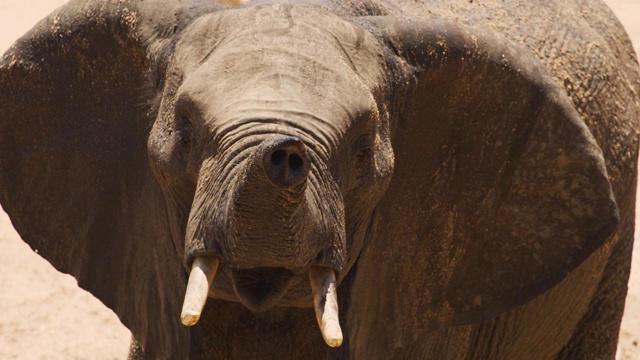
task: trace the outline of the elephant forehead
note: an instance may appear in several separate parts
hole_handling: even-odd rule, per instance
[[[275,5],[256,8],[228,11],[201,19],[177,47],[178,64],[183,66],[185,77],[180,93],[185,94],[205,112],[208,119],[215,119],[218,124],[249,117],[285,118],[298,115],[328,123],[341,135],[355,119],[371,112],[374,107],[372,88],[381,82],[381,52],[376,41],[361,29],[319,8],[305,8]],[[197,45],[204,42],[208,45]]]
[[[265,65],[244,67],[236,63],[234,71],[225,72],[223,63],[211,61],[210,66],[205,65],[186,79],[180,89],[179,94],[181,99],[187,98],[190,103],[197,108],[201,118],[213,133],[225,133],[227,128],[234,128],[240,124],[249,123],[255,120],[267,120],[272,124],[283,124],[315,133],[330,148],[335,148],[356,121],[369,118],[376,106],[372,95],[356,78],[343,76],[327,71],[323,74],[315,73],[320,79],[307,76],[290,64],[273,67]]]
[[[205,63],[209,66],[224,67],[225,73],[239,75],[266,74],[268,68],[281,68],[282,72],[309,81],[313,87],[333,87],[342,85],[331,74],[343,79],[350,74],[354,74],[370,89],[379,85],[383,77],[384,63],[381,46],[373,36],[363,29],[322,8],[275,4],[241,9],[232,9],[201,17],[188,29],[176,46],[176,61],[184,74],[193,73]],[[276,86],[282,77],[272,76],[272,80]]]
[[[227,10],[201,16],[187,30],[178,42],[177,51],[181,48],[188,48],[187,57],[192,57],[187,62],[199,62],[222,43],[237,40],[241,40],[245,46],[260,48],[272,42],[282,45],[286,45],[291,51],[310,54],[321,54],[327,44],[332,43],[340,47],[349,55],[354,55],[358,52],[376,50],[371,48],[377,41],[365,30],[320,7],[311,7],[274,4],[275,5],[253,7]],[[319,43],[325,43],[319,48],[315,47]]]

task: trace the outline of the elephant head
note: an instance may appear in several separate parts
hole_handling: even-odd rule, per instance
[[[303,306],[311,302],[311,284],[334,283],[336,274],[341,278],[354,261],[363,243],[364,227],[389,182],[392,164],[387,118],[382,115],[374,96],[383,76],[376,40],[362,30],[329,13],[310,9],[276,5],[204,15],[187,28],[174,45],[161,80],[161,99],[148,144],[151,163],[165,196],[174,245],[188,266],[199,257],[209,257],[207,268],[216,269],[218,260],[225,265],[213,286],[211,297],[239,301],[256,312],[276,305]],[[203,281],[198,298],[206,298],[210,281]],[[199,309],[185,308],[186,313],[195,323]],[[317,292],[321,299],[326,297],[322,290]],[[320,321],[324,308],[317,310]]]
[[[325,7],[270,4],[229,9],[203,1],[143,1],[71,2],[41,22],[6,53],[0,67],[0,200],[23,238],[58,269],[76,276],[79,284],[111,307],[149,353],[178,358],[189,353],[190,329],[179,324],[194,325],[207,298],[239,302],[252,311],[263,312],[277,306],[314,307],[326,343],[336,347],[342,340],[340,321],[352,338],[365,334],[392,341],[446,325],[464,324],[489,318],[528,301],[552,287],[605,242],[617,225],[617,211],[600,149],[565,94],[537,61],[500,37],[436,19],[394,19],[383,15],[364,17]],[[345,299],[337,299],[338,285]]]

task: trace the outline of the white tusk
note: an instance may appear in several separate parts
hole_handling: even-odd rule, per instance
[[[309,277],[313,295],[316,318],[325,342],[331,347],[339,347],[342,343],[343,337],[339,322],[336,281],[335,273],[332,269],[317,267],[311,267],[309,271]]]
[[[181,314],[181,321],[183,325],[188,326],[194,325],[198,322],[207,299],[209,290],[215,277],[219,262],[218,258],[210,256],[202,256],[194,259],[188,282]]]

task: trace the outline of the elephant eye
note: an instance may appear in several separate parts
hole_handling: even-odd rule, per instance
[[[192,126],[190,120],[185,116],[178,116],[176,123],[176,139],[184,145],[187,146],[191,144],[193,136],[192,131]]]
[[[371,134],[364,134],[359,136],[355,142],[354,146],[352,149],[352,156],[359,162],[369,159],[373,156],[373,148],[372,150],[373,143]]]

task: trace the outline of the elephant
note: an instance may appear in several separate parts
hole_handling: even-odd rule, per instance
[[[72,0],[36,25],[5,53],[0,63],[0,201],[22,238],[38,253],[113,310],[133,334],[130,358],[205,359],[614,359],[629,273],[634,229],[640,82],[638,63],[628,37],[610,10],[598,0],[528,1],[460,0],[334,1],[310,0],[252,1],[233,8],[204,0]]]

